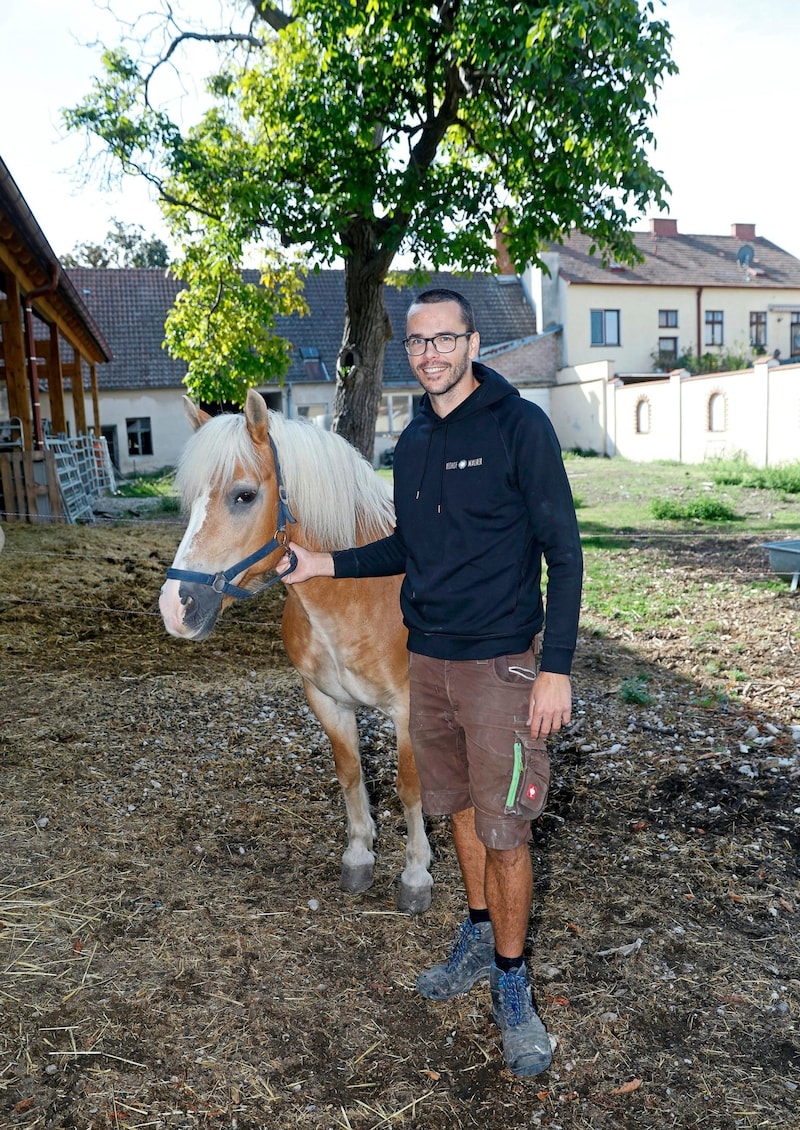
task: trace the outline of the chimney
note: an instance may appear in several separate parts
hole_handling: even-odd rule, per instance
[[[651,234],[656,237],[669,237],[678,236],[677,220],[667,217],[659,217],[657,218],[651,218],[650,223]]]
[[[495,251],[497,268],[499,275],[516,275],[516,268],[510,257],[505,240],[502,222],[495,227]]]
[[[755,224],[749,223],[733,223],[731,230],[732,236],[743,241],[748,240],[754,240],[756,237]]]

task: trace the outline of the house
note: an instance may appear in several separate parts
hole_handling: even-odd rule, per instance
[[[610,363],[616,376],[670,371],[688,357],[741,358],[735,369],[767,354],[786,360],[800,356],[800,261],[756,233],[754,224],[734,223],[729,236],[682,235],[674,218],[651,219],[649,232],[632,234],[642,260],[634,266],[602,261],[588,236],[574,232],[560,245],[551,245],[542,257],[547,270],[530,267],[523,279],[535,307],[540,330],[561,326],[562,353],[559,368],[567,369],[599,360]]]
[[[70,269],[69,278],[94,318],[103,326],[115,356],[99,375],[100,425],[116,467],[123,473],[147,471],[174,465],[190,432],[183,410],[185,364],[171,358],[164,348],[164,321],[181,284],[161,269]],[[345,307],[343,271],[334,269],[308,273],[303,293],[311,313],[277,318],[276,332],[293,343],[291,363],[285,378],[259,386],[269,406],[291,417],[305,417],[324,427],[330,426]],[[424,285],[457,288],[473,302],[481,328],[482,358],[517,384],[523,394],[549,410],[549,393],[557,372],[558,334],[537,335],[534,311],[516,274],[463,276],[439,271]],[[386,285],[384,302],[395,334],[387,346],[384,370],[384,393],[377,424],[375,462],[391,446],[413,413],[421,391],[412,376],[402,342],[407,307],[423,287]],[[258,274],[253,270],[248,281],[257,282]]]

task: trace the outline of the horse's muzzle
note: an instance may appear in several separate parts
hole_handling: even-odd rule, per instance
[[[162,586],[159,602],[159,608],[167,631],[174,636],[195,641],[201,641],[208,637],[213,629],[222,606],[222,594],[212,587],[199,583],[169,579]]]

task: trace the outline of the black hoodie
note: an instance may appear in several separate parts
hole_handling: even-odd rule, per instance
[[[569,674],[576,642],[582,579],[582,554],[573,501],[558,441],[546,414],[497,373],[480,363],[472,364],[479,385],[457,408],[441,419],[424,396],[420,411],[398,439],[393,466],[397,527],[391,536],[358,548],[334,552],[336,577],[381,576],[406,573],[400,597],[410,651],[437,658],[461,660],[486,659],[525,651],[545,621],[541,587],[542,555],[547,563],[547,615],[541,670]]]

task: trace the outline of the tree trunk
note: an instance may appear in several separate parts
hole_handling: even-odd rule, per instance
[[[349,232],[347,242],[350,252],[345,259],[345,317],[342,346],[337,365],[337,382],[332,429],[353,445],[369,460],[373,461],[376,420],[381,401],[383,369],[386,343],[392,336],[392,329],[384,306],[383,289],[386,270],[389,264],[385,255],[375,254],[372,242],[373,232],[365,225],[365,230]]]

